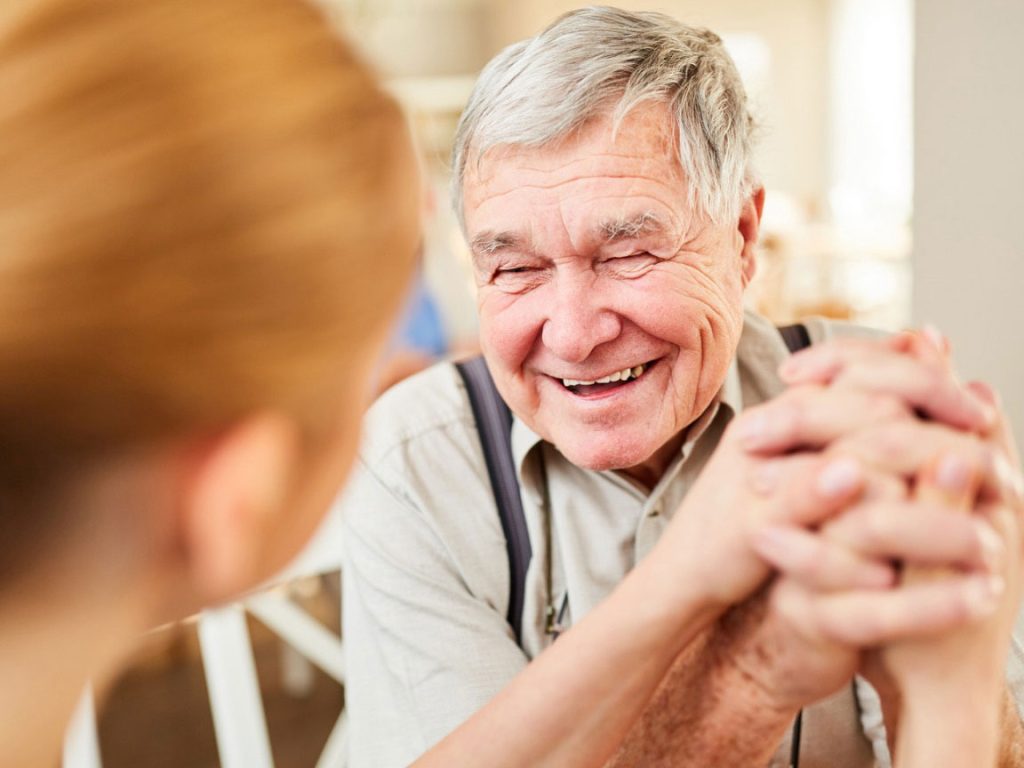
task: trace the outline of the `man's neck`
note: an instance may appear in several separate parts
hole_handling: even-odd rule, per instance
[[[638,465],[620,470],[623,475],[649,493],[654,489],[673,461],[678,455],[685,441],[687,431],[685,429],[662,446],[646,461]]]

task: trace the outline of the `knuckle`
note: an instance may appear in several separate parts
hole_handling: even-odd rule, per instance
[[[771,594],[771,610],[784,622],[790,624],[796,624],[802,619],[804,619],[811,614],[805,609],[801,588],[789,578],[784,578],[777,583]]]
[[[913,358],[913,364],[920,368],[922,382],[935,387],[944,388],[953,382],[952,372],[941,358],[933,356],[917,357]]]
[[[819,553],[807,552],[804,556],[800,564],[800,569],[805,579],[812,584],[820,584],[827,571],[824,560]]]
[[[875,643],[890,639],[896,636],[901,625],[903,613],[901,607],[894,603],[884,603],[880,609],[870,613],[863,623],[864,633],[861,640],[866,643]]]
[[[938,626],[957,626],[968,622],[972,616],[972,598],[962,590],[957,590],[954,598],[942,602],[936,612],[936,622]]]
[[[862,546],[869,551],[875,551],[884,547],[887,541],[890,526],[888,516],[877,507],[859,514],[859,536]]]
[[[865,440],[873,456],[882,463],[888,465],[895,463],[905,455],[908,442],[908,430],[906,424],[902,423],[892,422],[878,425],[866,433]]]
[[[814,627],[816,635],[828,642],[836,644],[847,644],[850,640],[850,626],[845,613],[836,610],[832,610],[814,616]]]
[[[729,422],[723,434],[722,442],[731,445],[740,442],[743,435],[747,434],[749,429],[758,417],[758,413],[762,411],[765,405],[760,405],[749,408],[746,408],[739,414],[733,417]]]
[[[909,490],[905,482],[889,475],[877,473],[870,480],[865,498],[875,501],[905,501],[909,496]]]
[[[866,410],[869,421],[876,423],[886,423],[910,416],[906,406],[898,398],[878,393],[874,393],[867,396]]]

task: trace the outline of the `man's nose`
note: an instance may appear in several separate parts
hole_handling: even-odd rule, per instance
[[[578,363],[585,361],[596,347],[617,337],[621,331],[621,321],[619,315],[608,307],[602,299],[600,287],[589,280],[574,277],[556,280],[554,300],[542,329],[542,341],[547,348],[564,361]]]

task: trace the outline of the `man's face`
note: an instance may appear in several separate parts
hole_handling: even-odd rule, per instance
[[[648,482],[660,475],[688,426],[707,408],[724,381],[742,327],[742,292],[753,270],[753,246],[756,241],[761,195],[746,202],[738,219],[718,226],[696,216],[687,204],[687,182],[676,156],[676,140],[668,108],[654,104],[635,108],[612,138],[610,120],[597,120],[569,140],[539,149],[515,147],[490,150],[477,167],[471,163],[464,187],[464,213],[477,282],[482,348],[504,399],[521,419],[574,463],[593,470],[623,469]]]

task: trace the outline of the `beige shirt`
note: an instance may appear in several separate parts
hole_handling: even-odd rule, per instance
[[[763,319],[748,313],[736,358],[716,401],[689,431],[686,443],[657,486],[649,493],[617,472],[595,472],[575,467],[516,418],[512,426],[512,446],[533,553],[526,583],[522,648],[518,647],[506,619],[509,591],[509,570],[504,539],[472,415],[461,380],[451,364],[438,365],[388,391],[368,414],[359,470],[341,506],[345,517],[343,621],[347,662],[346,704],[351,722],[350,760],[353,768],[384,768],[409,764],[487,702],[553,640],[546,630],[546,611],[551,605],[569,625],[601,602],[655,544],[713,450],[731,416],[777,394],[783,389],[775,371],[788,352],[776,329]],[[805,711],[801,768],[860,768],[875,765],[871,741],[882,766],[888,762],[876,699],[867,685],[859,685],[859,704],[852,687]],[[806,324],[814,342],[838,333],[858,333],[856,329],[813,320]],[[788,738],[769,765],[788,764]]]

